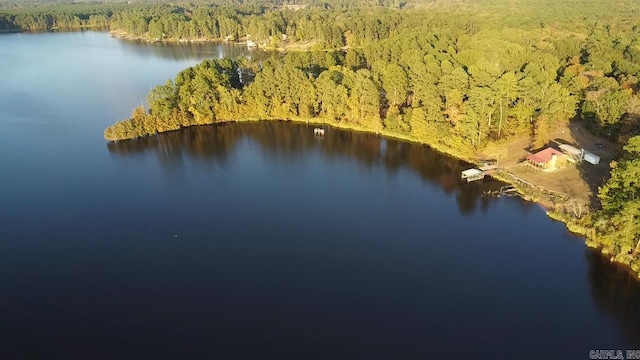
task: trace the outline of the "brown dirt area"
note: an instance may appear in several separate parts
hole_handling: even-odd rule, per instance
[[[558,145],[565,143],[584,149],[601,157],[600,164],[594,165],[584,162],[577,164],[572,164],[552,172],[546,172],[538,171],[529,166],[523,165],[520,160],[533,153],[529,151],[530,138],[521,138],[508,144],[508,156],[500,161],[500,167],[514,175],[546,190],[563,195],[582,204],[594,207],[600,206],[597,197],[598,187],[604,183],[609,176],[610,164],[614,156],[619,151],[619,146],[612,142],[597,137],[590,133],[578,123],[572,122],[558,128],[549,135],[550,140],[548,146],[558,149]]]
[[[281,46],[275,49],[275,50],[280,51],[305,51],[309,50],[318,43],[316,42],[318,41],[309,41],[307,42],[287,42]]]

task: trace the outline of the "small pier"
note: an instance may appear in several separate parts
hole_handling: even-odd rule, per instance
[[[486,175],[491,175],[497,171],[498,167],[495,165],[485,165],[479,168],[473,168],[462,171],[461,178],[462,180],[466,180],[466,182],[470,182],[483,179]]]
[[[479,170],[483,172],[486,175],[490,175],[494,173],[498,170],[498,166],[496,165],[485,165],[479,168]]]

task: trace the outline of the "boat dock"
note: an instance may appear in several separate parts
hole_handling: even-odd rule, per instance
[[[469,169],[462,171],[461,178],[463,180],[467,180],[465,181],[470,182],[483,179],[485,175],[482,171],[478,169],[472,168],[473,169]]]
[[[490,175],[497,171],[498,167],[495,165],[485,165],[477,169],[473,168],[462,171],[461,175],[461,179],[467,181],[465,182],[470,182],[483,179],[486,175]]]

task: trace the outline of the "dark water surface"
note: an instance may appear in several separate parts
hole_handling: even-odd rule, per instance
[[[588,359],[590,349],[631,349],[640,347],[640,286],[622,270],[585,248],[581,239],[569,235],[562,224],[550,221],[538,206],[512,198],[482,198],[482,191],[501,186],[490,182],[463,186],[457,181],[464,164],[419,146],[368,135],[329,129],[323,139],[314,138],[311,127],[284,123],[252,123],[194,128],[147,139],[108,144],[101,138],[104,128],[142,103],[148,90],[205,57],[223,56],[243,49],[214,46],[152,46],[121,42],[100,33],[0,35],[0,359],[104,358],[125,359],[188,358],[362,358],[366,359],[465,358],[555,358]]]

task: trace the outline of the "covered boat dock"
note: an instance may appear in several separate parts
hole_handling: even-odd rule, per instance
[[[469,169],[462,171],[461,178],[462,180],[466,180],[468,182],[484,179],[485,173],[482,171],[478,169],[472,168],[474,169]]]

